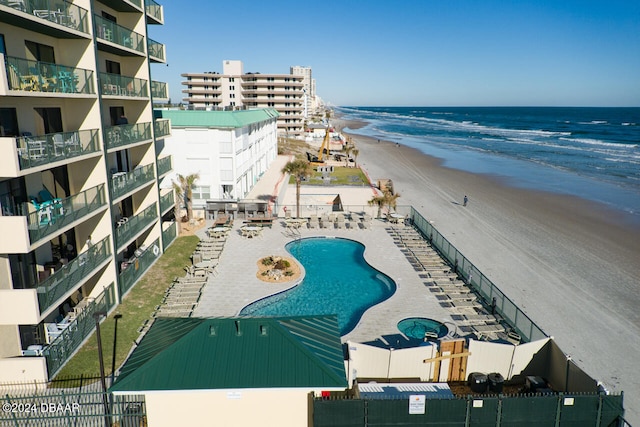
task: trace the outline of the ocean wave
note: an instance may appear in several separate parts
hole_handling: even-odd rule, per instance
[[[637,124],[632,122],[625,122],[620,124],[623,126],[637,126]]]
[[[604,120],[591,120],[593,121],[585,122],[578,122],[578,124],[587,125],[596,124],[594,125],[605,124],[609,124],[608,121]]]
[[[638,147],[638,144],[631,144],[617,143],[602,141],[602,140],[582,138],[559,138],[562,140],[579,143],[591,145],[597,145],[614,147],[623,148],[634,148]]]

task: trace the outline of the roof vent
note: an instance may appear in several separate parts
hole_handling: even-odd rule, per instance
[[[217,335],[217,333],[215,325],[210,325],[209,328],[209,335],[212,336],[212,337]]]
[[[241,336],[242,334],[241,328],[240,325],[240,320],[235,320],[236,334],[236,336]]]
[[[260,325],[260,335],[263,336],[267,336],[268,329],[267,325]]]

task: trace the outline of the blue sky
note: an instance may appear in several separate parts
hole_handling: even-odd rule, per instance
[[[245,72],[288,74],[290,65],[311,66],[319,95],[332,105],[371,106],[493,106],[497,105],[554,106],[640,106],[640,0],[517,0],[403,0],[399,1],[355,0],[333,1],[245,0],[241,2],[225,0],[157,0],[165,8],[165,26],[149,26],[150,37],[167,46],[168,66],[152,64],[153,79],[168,82],[173,103],[182,99],[180,74],[185,72],[222,71],[222,60],[243,60]]]

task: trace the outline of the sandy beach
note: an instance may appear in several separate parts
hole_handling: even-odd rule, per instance
[[[635,363],[635,355],[640,354],[640,229],[625,225],[620,214],[601,205],[574,197],[511,187],[496,177],[468,173],[443,167],[440,160],[401,145],[351,134],[359,150],[358,163],[366,170],[373,181],[379,178],[389,178],[393,180],[395,190],[401,194],[399,205],[413,205],[426,218],[548,334],[589,374],[600,381],[612,392],[625,392],[626,419],[633,424],[640,424],[640,374]],[[360,123],[332,120],[337,128],[358,129]],[[465,193],[469,198],[468,207],[461,206]]]

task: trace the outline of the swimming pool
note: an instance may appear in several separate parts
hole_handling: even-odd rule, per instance
[[[256,316],[284,316],[337,314],[341,335],[345,335],[355,327],[366,310],[392,296],[396,289],[396,284],[391,278],[372,267],[363,259],[364,247],[361,243],[348,239],[315,237],[296,240],[286,245],[286,249],[303,265],[306,271],[305,277],[299,285],[286,291],[259,300],[243,308],[239,315]]]

